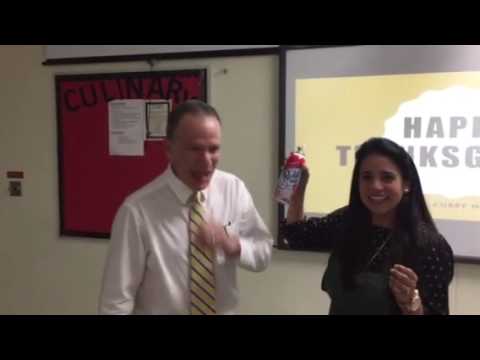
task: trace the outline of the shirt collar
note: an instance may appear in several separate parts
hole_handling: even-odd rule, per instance
[[[181,203],[187,206],[191,197],[194,191],[186,185],[174,174],[170,164],[169,164],[166,171],[166,175],[168,180],[169,185]],[[207,189],[201,191],[202,195],[201,196],[204,200],[204,202],[207,197]]]

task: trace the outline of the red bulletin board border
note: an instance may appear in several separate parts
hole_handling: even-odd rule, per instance
[[[117,99],[166,99],[172,101],[172,108],[189,99],[199,99],[207,102],[206,68],[191,70],[136,72],[72,75],[55,75],[57,115],[59,184],[60,235],[100,238],[109,238],[111,226],[116,212],[126,196],[152,180],[166,169],[168,163],[164,140],[145,140],[144,156],[110,156],[109,151],[108,112],[108,102]]]

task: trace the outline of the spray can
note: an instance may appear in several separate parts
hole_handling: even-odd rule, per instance
[[[304,153],[302,147],[297,147],[297,151],[291,152],[289,156],[286,160],[282,169],[279,179],[277,187],[275,193],[275,199],[279,202],[288,205],[290,202],[292,194],[294,193],[300,181],[302,172],[302,167],[306,161]]]

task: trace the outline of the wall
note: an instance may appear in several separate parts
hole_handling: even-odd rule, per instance
[[[41,45],[25,46],[0,46],[0,108],[2,112],[0,116],[0,266],[0,314],[95,314],[96,306],[108,241],[103,239],[59,237],[57,150],[54,75],[58,74],[133,71],[150,70],[146,63],[101,64],[57,66],[42,66],[43,50]],[[276,208],[271,199],[275,182],[278,151],[278,60],[273,56],[203,59],[167,61],[155,65],[155,70],[207,67],[210,75],[210,101],[219,111],[224,120],[223,157],[220,167],[242,177],[250,189],[261,214],[274,234],[276,233]],[[239,314],[325,314],[328,309],[328,298],[320,289],[321,276],[328,256],[320,253],[288,252],[275,250],[271,267],[263,273],[251,273],[241,270],[239,276],[241,299]],[[476,300],[480,295],[480,265],[457,264],[455,279],[451,287],[451,313],[464,314],[480,314],[480,303]],[[8,185],[5,173],[9,170],[24,170],[23,187],[24,197],[8,197]]]

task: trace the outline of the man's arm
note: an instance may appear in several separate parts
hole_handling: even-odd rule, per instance
[[[269,264],[271,257],[273,239],[268,229],[256,209],[251,196],[242,181],[238,180],[239,182],[233,200],[236,207],[236,216],[230,224],[223,226],[213,222],[200,226],[197,240],[204,245],[213,248],[222,250],[226,257],[237,260],[240,266],[251,271],[263,271]]]
[[[236,229],[238,233],[234,233],[229,236],[237,236],[240,246],[239,266],[251,271],[262,271],[266,269],[269,264],[271,259],[273,240],[272,236],[258,212],[251,196],[245,185],[241,181],[240,187],[238,203],[241,213],[239,224],[231,226],[232,229]]]
[[[99,314],[130,314],[134,308],[135,297],[138,286],[142,280],[145,264],[145,250],[140,233],[140,220],[132,208],[127,205],[122,205],[115,217],[112,227],[110,243],[103,279],[99,305]]]

